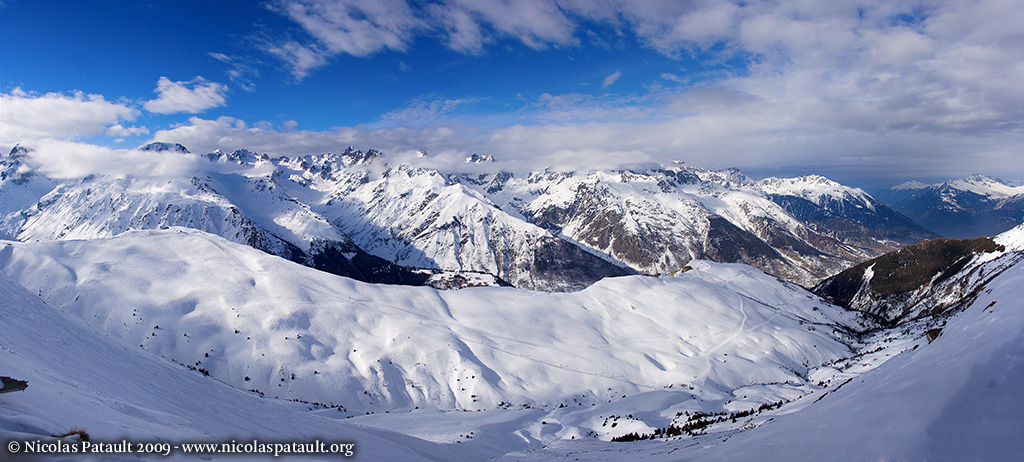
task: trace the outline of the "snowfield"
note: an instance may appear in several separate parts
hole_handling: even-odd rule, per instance
[[[934,342],[919,337],[909,345],[897,345],[906,351],[860,374],[851,376],[845,385],[811,395],[792,404],[798,411],[782,413],[753,431],[722,432],[687,440],[650,443],[614,443],[557,441],[543,450],[510,454],[506,460],[541,460],[569,458],[583,460],[852,460],[1019,460],[1024,451],[1024,403],[1019,385],[1024,381],[1024,297],[1024,267],[1018,264],[998,276],[964,312],[950,319]]]
[[[801,288],[744,265],[692,261],[692,269],[675,277],[628,276],[603,280],[577,293],[543,293],[495,286],[446,291],[423,287],[373,285],[323,273],[192,228],[132,231],[104,240],[0,243],[0,372],[30,382],[24,392],[0,395],[0,435],[5,440],[55,440],[51,436],[79,426],[97,441],[224,441],[255,438],[293,441],[325,440],[357,443],[357,457],[366,460],[549,460],[824,460],[1008,460],[1023,454],[1024,402],[1016,386],[1024,376],[1024,309],[1020,305],[1024,268],[1013,266],[995,279],[963,313],[953,316],[929,342],[923,324],[857,338],[848,331],[860,325],[858,314],[826,303]],[[692,435],[635,442],[611,442],[613,438],[687,423],[696,413],[723,413],[720,419]],[[1019,231],[996,238],[1014,250]]]
[[[46,304],[6,276],[0,274],[0,372],[29,382],[25,391],[0,395],[0,438],[4,443],[2,460],[10,458],[6,443],[11,440],[54,442],[52,435],[79,428],[88,432],[92,441],[120,442],[123,437],[135,442],[231,441],[257,438],[272,441],[306,441],[355,442],[358,458],[366,460],[421,460],[431,457],[432,444],[389,432],[367,429],[307,412],[306,405],[265,399],[195,373],[137,348],[130,347],[74,316]],[[140,460],[130,456],[85,457],[74,455],[44,460]],[[153,457],[162,460],[201,460],[178,453],[173,457]],[[310,459],[337,460],[337,456]],[[30,457],[18,457],[14,460],[37,460]]]
[[[126,343],[179,363],[208,371],[211,376],[242,389],[256,389],[270,396],[344,406],[349,415],[419,407],[452,410],[589,404],[684,384],[695,387],[695,398],[758,383],[804,384],[806,369],[850,354],[839,320],[850,315],[748,266],[695,262],[695,269],[676,278],[626,277],[607,279],[577,293],[555,294],[491,287],[453,291],[367,284],[310,269],[203,232],[182,228],[131,232],[112,239],[8,244],[0,252],[0,270],[49,304],[77,316]]]

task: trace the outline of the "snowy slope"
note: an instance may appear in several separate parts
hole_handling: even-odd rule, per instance
[[[176,365],[140,349],[130,347],[79,319],[46,303],[4,275],[0,275],[0,372],[29,382],[26,391],[0,395],[0,438],[5,442],[0,459],[9,457],[6,441],[56,441],[51,436],[79,427],[89,433],[91,441],[119,442],[123,437],[135,443],[161,441],[179,442],[197,441],[227,442],[237,440],[302,441],[355,442],[357,460],[439,460],[444,452],[430,443],[379,430],[370,431],[307,412],[307,405],[265,399]],[[152,457],[156,460],[199,460],[176,451],[173,457]],[[202,460],[239,460],[237,456],[203,458]],[[101,460],[140,460],[135,457],[107,457]],[[336,455],[303,460],[338,460]],[[76,455],[68,460],[96,460]],[[245,459],[280,460],[250,456]],[[44,460],[60,460],[56,456]]]
[[[946,183],[949,187],[964,191],[971,192],[980,195],[996,198],[1003,198],[1013,196],[1024,195],[1024,186],[1020,185],[1009,184],[1000,180],[982,175],[976,174],[964,178],[950,181]]]
[[[780,460],[969,460],[990,461],[1019,460],[1024,450],[1024,440],[1020,436],[1024,423],[1024,404],[1019,385],[1024,378],[1024,310],[1018,301],[1024,296],[1024,266],[1018,264],[996,277],[967,309],[947,322],[934,342],[919,337],[909,349],[875,368],[853,377],[847,384],[801,399],[796,410],[776,415],[754,430],[717,432],[707,436],[671,441],[627,443],[604,443],[589,441],[558,441],[541,450],[510,454],[506,460],[545,460],[565,458],[584,460]]]
[[[1013,429],[1020,428],[1020,399],[1015,392],[1024,316],[1015,304],[1024,274],[1012,252],[995,255],[980,263],[1002,271],[961,315],[880,332],[860,342],[850,342],[843,326],[858,326],[858,315],[824,303],[803,290],[744,266],[695,261],[692,270],[673,278],[629,277],[606,279],[579,293],[553,294],[506,288],[481,288],[453,291],[365,284],[315,271],[193,229],[128,232],[114,239],[6,244],[0,251],[0,278],[14,277],[28,292],[0,279],[0,317],[0,353],[5,369],[71,401],[89,403],[71,425],[50,417],[63,401],[25,401],[11,417],[0,417],[0,432],[25,438],[75,424],[104,437],[150,433],[118,433],[117,428],[136,428],[140,418],[169,440],[265,435],[286,424],[296,439],[320,434],[314,427],[348,436],[382,458],[429,457],[450,460],[479,460],[506,454],[510,460],[543,460],[560,457],[594,460],[768,459],[931,459],[946,452],[961,460],[975,450],[982,460],[1002,460],[1020,449]],[[645,433],[685,419],[684,412],[740,412],[780,400],[784,406],[712,426],[706,436],[615,444],[608,440],[631,432]],[[271,400],[275,396],[344,406],[313,413],[379,429],[366,435]],[[216,406],[183,398],[175,386],[183,382],[235,410],[224,417]],[[275,416],[274,423],[251,427],[257,416]],[[941,335],[929,342],[923,331],[941,325]],[[1011,246],[1020,233],[1007,233],[996,240]],[[91,429],[102,422],[116,422],[110,433]],[[268,399],[226,388],[259,389]],[[57,365],[51,370],[32,368],[40,361]],[[51,314],[39,318],[19,306]],[[78,356],[96,351],[104,360]],[[185,366],[210,372],[206,378]],[[205,416],[207,424],[190,423]]]
[[[445,292],[423,287],[381,287],[321,273],[196,230],[174,228],[163,231],[136,231],[108,240],[13,243],[0,250],[0,270],[46,300],[132,345],[180,363],[207,370],[215,378],[242,389],[254,389],[276,396],[341,405],[350,413],[420,407],[444,409],[491,409],[508,405],[553,406],[581,401],[589,404],[686,383],[697,397],[758,383],[807,384],[806,369],[844,356],[850,351],[841,323],[852,323],[852,315],[747,266],[694,262],[694,270],[674,278],[628,277],[608,279],[575,294],[552,294],[505,288],[479,288]]]

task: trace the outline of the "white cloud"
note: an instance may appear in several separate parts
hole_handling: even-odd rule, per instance
[[[413,15],[411,8],[404,0],[293,0],[284,3],[284,12],[332,53],[344,53],[356,56],[365,56],[383,49],[404,50],[413,36],[417,28],[422,27],[422,21]]]
[[[680,158],[705,167],[737,166],[755,172],[786,168],[792,171],[825,173],[838,179],[907,174],[912,170],[957,177],[966,169],[1024,175],[1019,146],[1024,145],[1024,48],[1024,4],[1002,0],[814,2],[802,1],[708,1],[584,0],[475,2],[448,0],[427,3],[296,0],[280,3],[279,11],[296,22],[308,35],[265,44],[300,79],[341,53],[360,57],[384,50],[408,51],[417,39],[440,40],[461,53],[482,53],[505,40],[536,48],[577,46],[583,39],[593,42],[588,26],[599,23],[608,37],[627,35],[669,57],[688,56],[687,69],[660,75],[660,80],[680,83],[668,90],[652,84],[649,95],[544,94],[503,118],[476,123],[460,114],[474,100],[424,97],[383,115],[381,124],[316,131],[225,118],[210,120],[194,117],[182,126],[157,132],[154,138],[183,143],[198,151],[244,147],[274,154],[301,154],[343,149],[347,144],[396,152],[425,148],[435,158],[470,152],[486,153],[530,168],[551,162],[569,168],[597,163],[665,161]],[[141,133],[144,127],[128,127],[139,113],[126,103],[108,102],[98,95],[27,95],[17,90],[4,95],[0,141],[12,144],[28,137],[77,137],[106,133],[114,137]],[[194,112],[224,104],[224,86],[200,80],[176,83],[161,77],[168,94],[145,104],[149,111],[161,100],[169,112]],[[717,75],[698,74],[701,62],[717,70]],[[622,75],[616,71],[601,82],[608,88]],[[230,65],[227,55],[210,55]]]
[[[386,49],[405,51],[418,35],[441,32],[451,48],[457,51],[474,54],[482,52],[484,45],[501,38],[510,38],[536,49],[580,43],[574,35],[575,25],[556,3],[545,0],[505,0],[485,2],[466,0],[452,0],[413,7],[404,0],[288,0],[281,3],[278,10],[301,26],[314,39],[310,44],[291,39],[268,43],[263,48],[291,66],[296,77],[302,79],[309,71],[325,64],[330,56],[340,54],[366,56]]]
[[[454,50],[474,52],[479,51],[490,39],[481,32],[487,28],[492,35],[513,38],[530,47],[538,49],[551,45],[568,45],[578,43],[578,39],[573,34],[576,25],[563,12],[556,3],[544,0],[512,0],[483,2],[470,0],[450,0],[434,7],[431,14],[446,27],[449,38],[449,44]]]
[[[222,53],[210,52],[209,56],[229,66],[227,73],[232,82],[233,82],[247,92],[252,92],[256,90],[254,79],[258,78],[260,74],[254,64],[247,59],[229,56]]]
[[[16,88],[9,93],[0,93],[0,145],[11,146],[18,143],[30,144],[36,140],[49,138],[72,139],[104,133],[110,126],[125,121],[133,121],[140,112],[126,104],[107,101],[102,95],[87,95],[80,92],[75,92],[69,95],[54,93],[38,95]]]
[[[617,71],[607,76],[603,79],[602,88],[606,88],[615,83],[621,76],[621,71]]]
[[[291,41],[275,45],[268,45],[265,50],[276,56],[291,67],[293,76],[297,79],[302,79],[312,70],[322,66],[327,63],[328,53],[313,46],[305,46],[295,41]]]
[[[214,107],[224,106],[226,102],[225,95],[228,89],[226,85],[208,81],[199,76],[190,81],[174,81],[162,76],[158,81],[155,91],[158,95],[157,99],[148,101],[143,105],[147,111],[160,114],[185,113],[198,113]]]
[[[650,105],[662,95],[626,96],[619,96],[607,94],[598,96],[581,93],[572,93],[555,95],[544,93],[539,96],[536,102],[527,107],[533,111],[531,115],[535,121],[544,124],[578,124],[583,123],[649,119],[655,115],[656,111]]]
[[[119,123],[108,128],[106,132],[106,137],[116,138],[116,142],[123,142],[126,137],[137,136],[145,135],[150,133],[149,129],[145,127],[125,127]]]
[[[669,73],[661,73],[660,78],[674,82],[680,84],[686,84],[690,82],[688,80],[675,74]]]
[[[381,115],[381,120],[396,122],[411,125],[419,125],[435,121],[464,107],[482,101],[476,98],[443,99],[426,96],[412,100],[406,107],[385,113]]]
[[[28,146],[33,149],[29,154],[29,163],[33,169],[51,178],[77,178],[92,174],[134,175],[147,176],[173,176],[189,171],[200,165],[200,159],[194,155],[175,153],[144,152],[133,149],[114,149],[87,143],[48,139],[38,141]]]

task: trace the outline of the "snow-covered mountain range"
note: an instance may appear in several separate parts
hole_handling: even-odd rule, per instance
[[[694,259],[748,263],[775,275],[807,286],[865,259],[934,236],[856,188],[847,187],[818,176],[752,181],[737,170],[711,171],[682,165],[641,171],[535,172],[518,176],[502,170],[473,175],[448,173],[404,163],[391,166],[380,152],[348,149],[341,153],[277,158],[244,150],[195,156],[182,145],[155,142],[140,149],[153,155],[201,158],[187,173],[170,175],[110,174],[52,180],[33,169],[29,150],[19,146],[0,160],[1,236],[24,241],[113,237],[127,230],[182,226],[202,230],[309,266],[366,281],[456,287],[468,284],[509,284],[522,288],[550,291],[580,290],[609,275],[679,273]],[[490,166],[494,160],[479,155],[475,162]]]
[[[1024,220],[1024,186],[977,174],[963,178],[930,185],[914,181],[901,184],[879,193],[879,197],[896,210],[911,218],[924,227],[946,237],[963,239],[995,235],[1012,228]]]
[[[969,241],[929,240],[855,264],[927,233],[861,191],[817,176],[753,181],[736,170],[710,171],[684,166],[632,171],[453,174],[408,164],[390,165],[377,150],[277,159],[245,150],[194,155],[181,145],[152,144],[143,154],[188,157],[196,165],[184,174],[115,174],[50,179],[32,166],[31,152],[20,148],[0,160],[3,240],[0,244],[0,371],[29,383],[27,390],[1,395],[0,438],[57,442],[68,429],[83,429],[95,440],[226,441],[239,438],[352,440],[365,460],[540,460],[563,457],[591,460],[782,459],[829,457],[927,459],[939,454],[1004,459],[1024,451],[1019,436],[1021,399],[1016,389],[1024,313],[1019,304],[1024,254],[1024,226],[994,237]],[[516,285],[449,290],[370,283],[352,279],[442,286]],[[773,274],[803,283],[844,267],[810,292]]]

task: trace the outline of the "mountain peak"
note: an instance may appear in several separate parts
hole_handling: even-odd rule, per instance
[[[1003,183],[1002,181],[988,176],[983,174],[977,173],[973,173],[963,178],[962,181],[976,182],[980,182],[987,183],[994,182]]]
[[[927,189],[929,185],[919,181],[911,180],[899,184],[889,189],[891,190],[896,191],[913,190]]]
[[[178,143],[157,142],[153,142],[137,149],[140,151],[145,151],[162,152],[169,151],[187,154],[191,152],[184,146]]]
[[[475,153],[470,156],[466,158],[465,163],[491,163],[495,162],[495,161],[492,155],[479,155]]]
[[[940,187],[948,189],[971,192],[979,195],[998,198],[1021,195],[1024,194],[1024,186],[1013,185],[998,179],[976,173],[960,179],[945,182]]]
[[[813,174],[791,178],[782,178],[770,177],[755,183],[759,189],[766,193],[801,197],[822,206],[825,200],[839,202],[851,200],[872,210],[874,205],[865,192],[858,188],[846,186],[820,175]]]
[[[379,158],[383,155],[378,149],[370,149],[364,153],[364,152],[355,149],[350,145],[341,155],[347,165],[367,164],[371,162],[375,159]]]
[[[229,161],[234,161],[241,164],[254,164],[259,161],[264,160],[268,160],[269,156],[266,154],[261,154],[245,149],[237,149],[226,156]]]
[[[18,144],[13,147],[8,156],[8,159],[13,162],[17,162],[23,159],[28,153],[33,151],[33,149],[27,148]]]

